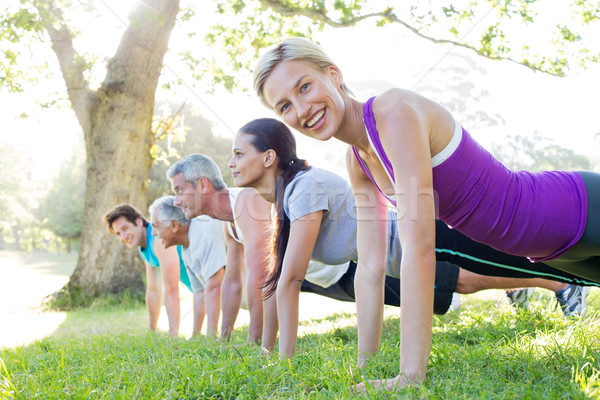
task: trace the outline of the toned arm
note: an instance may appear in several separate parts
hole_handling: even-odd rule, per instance
[[[151,331],[155,331],[158,323],[162,301],[161,284],[160,273],[159,269],[151,266],[148,263],[144,262],[146,271],[146,282],[147,282],[145,299],[149,317],[149,328]]]
[[[174,337],[179,334],[180,318],[179,279],[180,281],[180,263],[176,245],[166,249],[160,240],[154,240],[154,251],[159,261],[162,280],[164,291],[164,301],[169,323],[169,334]]]
[[[226,228],[226,221],[224,224],[225,236],[227,244],[227,262],[221,290],[222,313],[223,317],[220,339],[228,341],[234,326],[240,308],[242,297],[242,286],[244,266],[244,246],[233,239]]]
[[[217,335],[218,324],[220,312],[220,308],[221,286],[224,274],[224,268],[221,268],[207,280],[205,291],[205,301],[207,324],[207,336],[214,337]]]
[[[370,181],[366,178],[350,150],[347,154],[347,164],[349,176],[357,207],[357,234],[358,264],[355,279],[355,290],[357,313],[358,335],[358,365],[363,366],[364,360],[377,352],[380,343],[383,320],[384,290],[387,251],[387,208],[383,197]]]
[[[433,298],[435,267],[435,210],[431,161],[430,136],[431,130],[440,128],[431,125],[433,120],[430,116],[433,107],[416,101],[395,102],[394,93],[388,93],[381,101],[388,104],[397,104],[394,108],[379,119],[378,126],[383,147],[392,150],[387,152],[395,172],[398,215],[398,231],[403,251],[401,263],[401,375],[399,379],[400,384],[421,382],[425,377],[431,345]],[[374,114],[378,117],[377,105],[374,103]],[[396,152],[392,149],[403,149]]]
[[[236,205],[236,215],[238,215],[238,222],[244,238],[244,257],[245,265],[248,270],[248,277],[246,289],[250,320],[248,334],[248,339],[257,344],[261,342],[263,327],[263,312],[262,289],[270,267],[271,255],[271,227],[270,214],[271,204],[262,198],[255,189],[247,188],[242,191]],[[265,317],[271,319],[276,317],[271,313]],[[266,324],[271,326],[272,321]],[[270,307],[267,311],[272,310]]]
[[[289,240],[284,259],[281,274],[276,291],[276,298],[280,331],[279,352],[280,356],[292,357],[296,347],[299,313],[299,298],[300,288],[304,279],[320,228],[323,211],[318,211],[304,216],[291,223]]]

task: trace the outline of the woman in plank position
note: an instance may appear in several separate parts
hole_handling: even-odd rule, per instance
[[[233,155],[229,163],[236,186],[255,188],[266,200],[275,204],[277,225],[274,234],[275,260],[273,269],[266,281],[268,301],[277,301],[280,331],[279,353],[290,358],[295,352],[298,326],[299,292],[303,290],[352,302],[355,296],[354,288],[357,253],[357,228],[355,203],[350,186],[342,177],[328,171],[312,166],[297,157],[295,139],[287,126],[276,119],[262,118],[247,123],[237,134],[233,146]],[[441,315],[448,310],[454,292],[469,294],[484,289],[526,286],[540,286],[560,293],[570,287],[570,302],[564,302],[556,295],[566,315],[585,304],[582,288],[571,283],[586,283],[574,276],[539,263],[534,274],[525,270],[531,264],[526,258],[507,255],[468,238],[439,221],[436,224],[436,269],[433,311]],[[384,304],[400,306],[400,282],[402,250],[398,239],[396,210],[388,208],[386,220],[386,274],[382,283]],[[269,352],[273,349],[277,332],[264,328],[262,347]],[[267,323],[263,326],[276,329],[277,324]],[[557,281],[542,279],[536,276],[549,277]]]
[[[261,100],[289,126],[312,138],[326,140],[334,137],[350,145],[347,155],[347,167],[357,205],[359,262],[356,277],[356,292],[360,358],[368,358],[378,350],[382,326],[383,306],[383,279],[386,263],[386,229],[387,203],[394,204],[397,210],[397,230],[402,247],[401,300],[401,353],[400,374],[394,379],[372,383],[392,388],[421,381],[425,378],[431,343],[436,231],[436,217],[469,237],[503,252],[545,262],[564,271],[592,280],[600,279],[600,174],[585,171],[517,172],[509,170],[478,144],[444,107],[411,91],[395,88],[363,103],[353,98],[343,79],[342,72],[320,47],[305,39],[291,38],[280,43],[265,53],[258,63],[254,75],[254,87]]]

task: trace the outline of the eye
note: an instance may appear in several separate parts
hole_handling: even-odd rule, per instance
[[[308,90],[310,87],[310,83],[304,83],[300,88],[300,92],[304,92]]]
[[[282,114],[289,109],[291,105],[289,104],[291,103],[287,103],[283,104],[280,108],[280,113]]]

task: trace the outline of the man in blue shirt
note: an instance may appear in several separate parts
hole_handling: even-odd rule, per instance
[[[131,249],[137,248],[145,265],[146,273],[146,304],[149,316],[149,329],[155,332],[160,314],[160,310],[163,299],[162,285],[164,289],[164,301],[169,323],[169,334],[175,337],[179,335],[180,313],[179,280],[192,292],[190,281],[182,258],[180,246],[167,248],[159,241],[155,241],[150,224],[136,208],[128,204],[121,204],[106,213],[103,219],[109,231],[117,236],[122,243]]]

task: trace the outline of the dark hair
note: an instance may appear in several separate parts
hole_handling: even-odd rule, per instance
[[[136,224],[136,220],[140,218],[143,222],[144,227],[148,227],[148,222],[140,212],[133,206],[129,204],[122,204],[115,207],[106,213],[103,217],[103,221],[106,225],[109,232],[114,233],[112,225],[115,221],[121,217],[125,217],[130,223]]]
[[[307,170],[309,166],[307,161],[296,157],[296,141],[288,127],[280,121],[270,118],[259,118],[251,121],[244,125],[238,132],[252,136],[251,143],[258,151],[263,152],[272,149],[277,154],[278,168],[284,172],[277,179],[275,191],[275,204],[277,212],[277,223],[273,235],[273,251],[275,258],[273,269],[268,276],[263,286],[267,289],[264,298],[268,298],[274,294],[281,274],[283,261],[288,243],[290,228],[290,221],[283,208],[283,199],[286,187],[294,178],[298,172]]]

